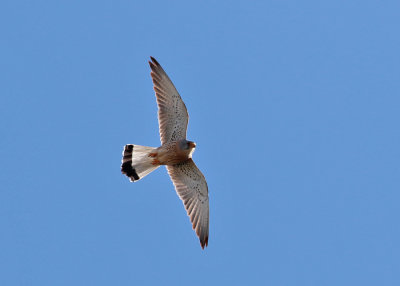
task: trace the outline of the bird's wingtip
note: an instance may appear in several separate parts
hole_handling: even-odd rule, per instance
[[[150,56],[151,61],[152,61],[155,65],[160,66],[160,65],[156,59],[154,57]]]
[[[203,250],[204,250],[205,247],[208,247],[208,237],[206,237],[204,241],[200,240],[200,244]]]

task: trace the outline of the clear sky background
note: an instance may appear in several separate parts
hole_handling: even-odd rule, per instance
[[[400,285],[400,162],[400,33],[400,1],[174,1],[24,1],[2,0],[0,9],[0,285],[343,285]],[[125,143],[159,146],[157,110],[148,64],[149,56],[154,56],[167,71],[187,105],[190,116],[188,138],[198,144],[193,158],[207,178],[210,198],[210,246],[203,252],[164,166],[136,184],[120,173],[121,153]]]

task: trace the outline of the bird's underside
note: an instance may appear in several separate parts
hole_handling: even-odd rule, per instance
[[[209,227],[209,200],[207,183],[204,176],[192,160],[192,154],[196,146],[194,142],[186,140],[186,133],[189,116],[185,105],[173,84],[161,66],[152,56],[150,64],[152,78],[158,106],[158,114],[160,137],[162,145],[158,148],[129,144],[124,147],[121,171],[124,174],[133,182],[138,181],[162,165],[166,165],[167,170],[175,187],[177,193],[184,205],[193,227],[200,240],[201,247],[203,248],[208,245]]]

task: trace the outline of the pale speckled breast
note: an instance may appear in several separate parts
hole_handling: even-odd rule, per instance
[[[173,141],[175,142],[169,142],[163,145],[157,149],[157,155],[156,160],[157,158],[161,165],[174,165],[185,161],[189,159],[189,152],[186,150],[181,150],[179,147],[178,141]]]

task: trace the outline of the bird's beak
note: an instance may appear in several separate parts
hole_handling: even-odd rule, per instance
[[[196,147],[196,143],[192,142],[190,142],[190,146],[191,148],[195,148]]]

